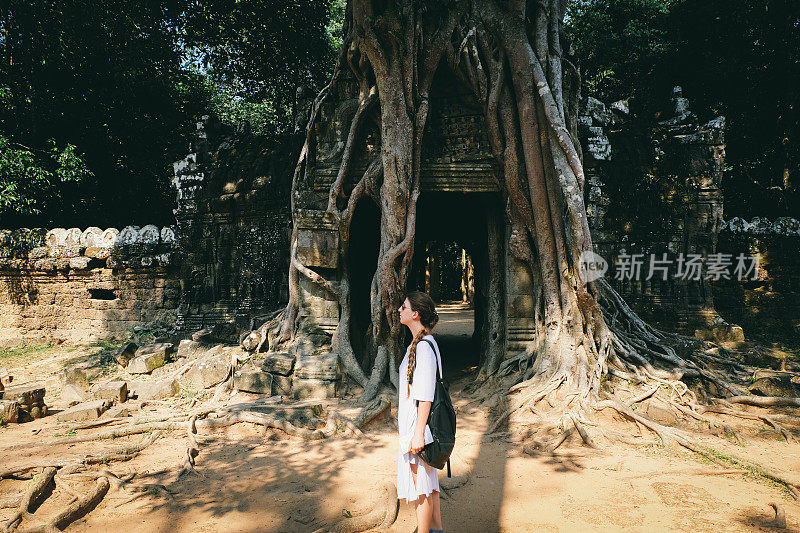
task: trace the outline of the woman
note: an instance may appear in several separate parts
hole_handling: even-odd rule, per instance
[[[437,369],[441,374],[441,360],[429,343],[436,344],[430,333],[439,319],[432,299],[425,293],[416,291],[409,293],[399,309],[400,321],[410,329],[413,338],[399,369],[399,395],[398,422],[400,446],[399,450],[397,483],[398,497],[415,505],[419,533],[443,533],[440,507],[438,474],[436,469],[426,463],[417,455],[425,444],[434,441],[426,423],[434,397]]]

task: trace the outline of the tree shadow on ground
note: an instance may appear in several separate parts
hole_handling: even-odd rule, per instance
[[[201,446],[201,452],[197,459],[197,474],[190,473],[176,480],[175,469],[163,469],[135,477],[137,484],[147,486],[163,486],[169,495],[160,493],[156,499],[150,498],[144,516],[151,515],[153,531],[191,530],[198,529],[273,532],[311,531],[342,518],[343,508],[355,515],[369,510],[378,493],[375,489],[380,481],[375,474],[387,469],[385,465],[369,465],[369,456],[385,443],[377,441],[341,439],[308,442],[292,439],[271,440],[253,430],[246,430],[244,435],[205,439],[214,441]],[[363,484],[343,494],[332,494],[336,478],[354,462],[365,469]]]

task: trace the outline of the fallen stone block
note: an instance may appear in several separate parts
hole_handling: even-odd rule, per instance
[[[216,354],[198,358],[194,365],[190,368],[184,376],[181,381],[194,390],[201,390],[215,385],[221,382],[227,378],[229,374],[231,363],[231,355],[224,350],[212,350]]]
[[[70,406],[86,401],[89,397],[88,392],[78,385],[68,384],[62,388],[61,397],[62,401],[66,402]]]
[[[123,418],[131,416],[131,408],[126,405],[117,405],[108,409],[102,416],[104,418]]]
[[[741,342],[745,340],[744,334],[742,329],[739,325],[723,324],[707,328],[695,329],[694,336],[699,339],[718,343],[723,342]]]
[[[92,366],[88,362],[77,365],[74,365],[65,369],[61,376],[62,385],[72,384],[87,388],[89,387],[89,382],[97,377],[102,373],[102,369],[97,366]]]
[[[129,395],[134,396],[140,400],[157,400],[177,395],[181,391],[178,382],[174,379],[165,379],[156,381],[133,381],[129,382]]]
[[[0,400],[0,426],[5,424],[18,422],[19,418],[19,405],[16,401],[8,400]]]
[[[45,387],[33,385],[35,386],[25,386],[11,387],[4,390],[2,394],[2,399],[7,400],[15,401],[20,404],[35,404],[43,401],[46,391]]]
[[[292,354],[284,352],[271,352],[266,354],[262,367],[264,371],[280,375],[287,376],[291,374],[294,368],[296,357]]]
[[[156,369],[150,374],[153,379],[163,379],[172,374],[177,370],[185,365],[186,363],[182,361],[176,361],[174,362],[168,363]]]
[[[759,377],[759,372],[756,372],[756,380],[747,388],[751,393],[759,396],[782,397],[796,397],[800,396],[800,385],[792,380],[792,376],[788,374]]]
[[[192,333],[192,341],[203,342],[209,341],[210,337],[211,331],[210,329],[205,328]]]
[[[113,355],[118,364],[124,368],[129,364],[130,360],[134,358],[138,347],[136,344],[131,342],[124,345],[117,349]]]
[[[337,395],[339,388],[339,381],[335,381],[319,379],[306,379],[294,378],[292,386],[292,393],[295,399],[316,399],[331,398]]]
[[[122,403],[127,400],[128,392],[127,382],[122,381],[113,381],[95,385],[92,391],[92,394],[95,399],[102,399],[112,401],[118,403]]]
[[[0,394],[4,400],[8,400],[16,402],[19,406],[18,417],[18,422],[26,422],[43,417],[47,413],[47,408],[44,403],[44,399],[46,391],[45,387],[33,385],[35,386],[24,386],[9,388],[4,391]]]
[[[205,350],[201,342],[187,339],[185,339],[179,342],[176,354],[176,358],[194,359]]]
[[[94,400],[76,405],[58,413],[56,416],[57,420],[63,422],[77,422],[97,419],[104,412],[108,409],[110,402],[106,400]]]
[[[160,367],[166,363],[165,358],[165,354],[162,350],[162,352],[151,353],[137,356],[131,359],[126,369],[130,374],[147,374]]]
[[[171,360],[171,357],[174,352],[174,344],[167,342],[159,342],[143,346],[137,349],[135,355],[139,356],[155,354],[163,354],[165,362]]]
[[[240,391],[271,395],[273,375],[259,370],[240,370],[235,373],[234,378],[234,387]]]
[[[334,353],[330,353],[322,355],[303,355],[298,358],[294,373],[296,378],[302,379],[335,381],[340,379],[341,373],[339,368],[338,355]]]

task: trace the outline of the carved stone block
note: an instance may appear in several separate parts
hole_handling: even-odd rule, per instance
[[[308,267],[337,268],[338,264],[339,240],[339,236],[337,231],[322,229],[299,229],[297,239],[297,253],[299,261]]]
[[[295,369],[295,377],[301,379],[318,379],[332,381],[338,380],[341,375],[338,359],[338,355],[334,353],[329,353],[322,355],[308,355],[299,357]]]

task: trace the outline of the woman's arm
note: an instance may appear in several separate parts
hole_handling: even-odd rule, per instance
[[[417,454],[425,445],[425,429],[432,404],[430,401],[419,401],[417,409],[417,418],[413,437],[411,441],[411,447],[410,451]]]

